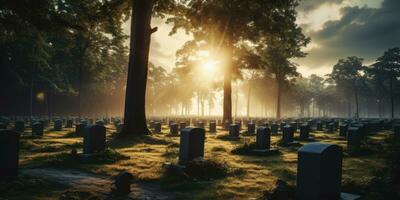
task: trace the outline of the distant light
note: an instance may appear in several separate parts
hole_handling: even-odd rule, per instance
[[[36,99],[39,101],[44,101],[45,97],[45,93],[44,92],[40,92],[36,94]]]

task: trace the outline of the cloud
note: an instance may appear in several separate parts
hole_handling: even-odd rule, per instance
[[[365,58],[366,62],[372,62],[386,50],[395,46],[400,46],[400,0],[385,0],[380,8],[371,8],[366,6],[360,7],[345,7],[340,10],[342,17],[338,20],[333,20],[325,22],[321,30],[315,31],[311,31],[305,34],[310,36],[315,47],[310,49],[306,58],[298,60],[299,64],[313,69],[324,66],[332,66],[340,58],[356,55]]]
[[[301,12],[305,12],[309,11],[314,10],[325,4],[339,4],[343,2],[343,0],[305,0],[301,1],[299,6],[298,9]]]

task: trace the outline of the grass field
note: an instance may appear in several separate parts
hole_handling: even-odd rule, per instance
[[[281,179],[292,185],[296,183],[297,153],[298,147],[279,148],[281,154],[272,156],[259,156],[237,155],[230,153],[233,149],[255,140],[255,136],[242,136],[240,140],[233,141],[221,139],[221,135],[227,134],[227,131],[219,130],[215,134],[207,133],[205,144],[205,158],[222,163],[228,168],[230,172],[226,177],[204,181],[188,180],[175,180],[166,178],[163,167],[165,163],[176,163],[179,152],[179,137],[168,137],[169,130],[165,125],[162,133],[131,139],[118,140],[114,139],[115,129],[111,126],[107,126],[107,137],[109,149],[94,160],[87,162],[83,162],[72,155],[71,150],[76,149],[78,153],[82,151],[83,139],[70,136],[74,129],[64,129],[64,131],[56,131],[46,130],[43,138],[32,138],[28,129],[21,139],[20,163],[20,169],[40,168],[73,169],[108,176],[114,176],[123,171],[128,171],[136,177],[138,182],[154,184],[160,186],[160,191],[168,193],[176,199],[258,199],[262,197],[264,191],[272,190],[277,179]],[[366,184],[374,178],[374,171],[384,167],[382,147],[389,131],[382,131],[368,137],[367,143],[368,149],[367,153],[357,156],[350,156],[345,153],[343,163],[343,182],[351,182],[355,184]],[[69,188],[59,185],[55,185],[40,179],[27,177],[16,183],[3,184],[0,190],[0,199],[50,199],[58,199]],[[312,134],[318,142],[337,144],[346,149],[346,141],[338,137],[338,133],[328,134],[321,132],[313,132]],[[281,136],[272,136],[272,144],[275,145]],[[77,199],[84,199],[87,197],[77,197]]]

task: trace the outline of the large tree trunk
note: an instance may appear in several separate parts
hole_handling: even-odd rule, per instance
[[[153,0],[133,0],[133,4],[131,22],[130,52],[129,56],[128,75],[126,91],[124,125],[120,135],[122,136],[131,135],[138,135],[151,134],[146,124],[145,101],[148,66],[148,61],[151,35],[155,30],[151,29],[151,20],[153,4]]]
[[[231,63],[232,58],[228,56],[228,60],[231,62],[227,62],[227,63],[224,70],[224,83],[223,110],[223,122],[229,121],[227,122],[232,123],[232,89],[231,85],[232,73],[231,67],[232,69],[232,61]]]

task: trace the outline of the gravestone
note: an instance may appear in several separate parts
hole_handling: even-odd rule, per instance
[[[97,125],[104,126],[105,124],[103,120],[98,120],[94,123]]]
[[[15,121],[15,122],[14,126],[15,125],[14,129],[15,128],[14,130],[18,132],[23,133],[25,129],[25,122],[21,120]]]
[[[104,150],[106,146],[106,129],[104,126],[98,125],[91,125],[86,127],[85,126],[84,137],[84,143],[83,148],[84,154],[89,154],[99,152]]]
[[[253,150],[253,153],[254,152],[261,155],[269,155],[274,154],[279,152],[278,149],[274,148],[271,148],[271,132],[270,128],[266,127],[260,127],[257,129],[256,140],[256,149]]]
[[[284,145],[289,145],[294,142],[293,137],[294,139],[294,133],[293,129],[290,125],[286,125],[286,127],[285,125],[283,129],[282,142],[281,140],[283,146]]]
[[[216,131],[216,122],[214,121],[210,121],[209,124],[209,131],[213,133],[217,132]]]
[[[285,126],[286,126],[286,123],[285,122],[281,122],[280,125],[280,131],[283,131]]]
[[[334,123],[332,122],[327,124],[326,132],[329,133],[333,133],[334,131]]]
[[[354,127],[358,127],[359,129],[359,137],[362,139],[367,135],[366,130],[366,126],[364,124],[360,123],[353,123],[349,126]]]
[[[341,124],[339,127],[339,135],[342,137],[346,137],[347,135],[348,125],[346,124]]]
[[[0,182],[3,181],[8,181],[12,179],[18,175],[19,161],[19,147],[20,133],[15,131],[10,130],[6,130],[2,129],[4,130],[0,130]]]
[[[271,138],[271,130],[269,128],[265,127],[259,127],[257,130],[256,140],[257,148],[257,149],[261,149],[263,150],[268,149],[270,148]]]
[[[178,135],[179,133],[179,125],[176,123],[172,123],[170,126],[170,134],[173,135]]]
[[[186,129],[186,122],[180,122],[179,126],[181,126],[179,128],[181,132],[185,127]]]
[[[124,124],[122,123],[118,123],[118,126],[117,124],[116,129],[117,133],[120,133],[122,131]]]
[[[229,128],[229,137],[232,138],[239,138],[240,128],[239,124],[231,124]]]
[[[66,122],[66,126],[64,127],[68,128],[72,128],[73,126],[73,120],[72,119],[68,119]]]
[[[342,150],[340,146],[320,143],[308,143],[298,150],[297,180],[297,189],[296,194],[298,200],[341,200],[341,188],[342,166]]]
[[[33,122],[32,129],[32,136],[36,136],[40,137],[43,136],[44,129],[43,124],[39,122],[35,122],[34,124]]]
[[[54,121],[54,131],[62,131],[62,120],[58,119]]]
[[[79,137],[83,137],[85,128],[86,126],[86,124],[82,123],[80,123],[76,125],[75,130],[75,135]]]
[[[321,121],[318,121],[316,125],[317,127],[317,131],[322,131],[323,129],[323,125]]]
[[[279,125],[275,123],[274,123],[272,124],[271,125],[271,133],[276,135],[277,133],[278,135],[278,131]]]
[[[154,125],[154,129],[155,133],[161,133],[162,127],[162,126],[161,122],[155,122]]]
[[[231,123],[230,122],[229,120],[226,120],[223,125],[224,129],[225,130],[229,130],[230,128]]]
[[[347,133],[347,147],[349,151],[354,150],[359,148],[361,143],[362,138],[361,134],[360,129],[359,127],[349,127]]]
[[[205,125],[205,123],[201,121],[197,122],[197,127],[200,128],[204,129]]]
[[[294,132],[297,132],[298,127],[298,123],[296,122],[291,122],[290,124],[292,127]]]
[[[247,124],[247,126],[248,132],[247,130],[248,134],[254,134],[255,132],[255,123],[251,123],[253,122]]]
[[[181,131],[180,139],[179,158],[179,164],[184,165],[189,161],[190,161],[196,158],[203,158],[204,156],[204,148],[205,134],[205,130],[201,128],[186,128]]]
[[[302,124],[300,127],[300,139],[304,140],[308,140],[309,139],[310,127],[308,124]]]

